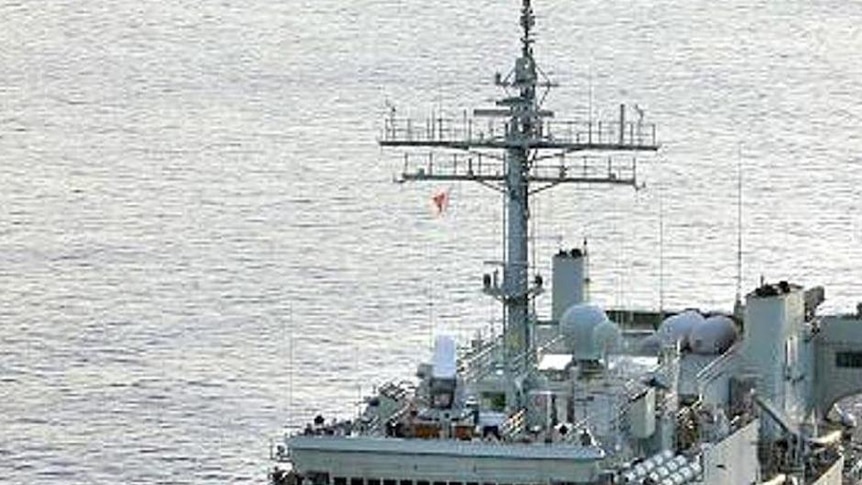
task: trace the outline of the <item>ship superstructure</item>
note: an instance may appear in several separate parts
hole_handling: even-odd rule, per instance
[[[860,315],[820,316],[816,310],[825,297],[822,288],[805,289],[789,283],[763,284],[738,302],[735,313],[655,312],[603,309],[589,302],[588,254],[586,246],[563,250],[553,256],[550,318],[540,319],[532,301],[546,289],[543,277],[530,273],[528,225],[531,195],[561,184],[611,184],[638,188],[636,154],[658,150],[655,126],[644,122],[643,110],[630,120],[623,104],[615,121],[560,121],[543,103],[553,85],[533,59],[535,17],[530,0],[522,0],[519,53],[511,73],[494,77],[504,94],[492,109],[478,109],[461,119],[433,118],[419,122],[387,117],[380,145],[406,149],[402,181],[471,181],[501,192],[506,205],[503,275],[484,275],[483,291],[504,305],[504,325],[501,337],[474,340],[461,349],[452,337],[438,336],[430,361],[417,367],[417,383],[381,385],[357,419],[328,423],[321,418],[273,446],[273,484],[378,485],[788,483],[836,484],[857,482],[861,470],[850,431],[856,420],[844,412],[837,421],[825,419],[839,399],[862,391],[862,321]],[[416,153],[431,148],[437,153]]]

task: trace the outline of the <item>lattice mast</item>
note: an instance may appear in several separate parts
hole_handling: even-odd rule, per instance
[[[457,151],[450,160],[439,161],[430,153],[417,165],[407,152],[401,181],[474,181],[499,190],[505,198],[507,212],[502,286],[486,281],[486,292],[500,298],[505,310],[504,349],[509,383],[528,372],[533,352],[531,335],[533,318],[530,314],[530,299],[541,291],[541,281],[529,282],[529,199],[532,194],[562,183],[592,183],[637,186],[635,159],[629,164],[618,164],[612,158],[602,159],[586,156],[572,162],[567,154],[607,151],[657,150],[654,126],[642,124],[642,111],[637,122],[625,121],[625,107],[621,106],[619,123],[552,121],[555,113],[542,109],[542,103],[554,84],[543,74],[534,59],[532,30],[536,22],[530,0],[522,0],[521,22],[521,52],[508,76],[495,75],[495,83],[504,90],[506,96],[496,101],[497,109],[474,109],[473,118],[458,120],[436,117],[421,123],[396,119],[394,111],[386,121],[381,146],[451,149]],[[507,396],[507,406],[513,407],[518,405],[514,391]],[[481,123],[473,123],[478,118],[488,118],[487,130],[480,130]]]

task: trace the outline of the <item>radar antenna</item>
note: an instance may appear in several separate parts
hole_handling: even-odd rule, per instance
[[[542,109],[546,96],[555,85],[536,64],[533,54],[533,29],[536,21],[530,0],[522,0],[520,23],[521,52],[507,76],[495,75],[495,84],[504,90],[504,96],[496,100],[496,108],[473,110],[472,116],[446,118],[440,113],[424,121],[396,118],[394,109],[385,120],[380,146],[409,149],[428,148],[451,150],[451,157],[435,157],[435,153],[418,154],[408,152],[404,154],[404,167],[399,181],[472,181],[501,192],[506,206],[503,281],[501,286],[489,277],[485,277],[485,292],[499,299],[504,307],[504,349],[508,382],[516,382],[531,369],[535,352],[532,335],[535,318],[530,312],[530,301],[542,291],[542,279],[529,282],[529,200],[532,195],[560,184],[599,184],[637,187],[635,157],[619,160],[620,152],[657,151],[655,125],[626,121],[624,104],[620,106],[620,117],[618,121],[554,120],[554,112]],[[511,409],[521,404],[517,389],[507,391],[507,406]],[[617,155],[598,156],[599,152],[612,152]]]

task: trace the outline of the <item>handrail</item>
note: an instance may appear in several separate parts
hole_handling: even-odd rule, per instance
[[[712,361],[708,364],[696,374],[696,380],[699,382],[705,378],[714,378],[711,374],[733,358],[742,345],[741,341],[734,343],[734,344],[718,358]]]
[[[501,437],[507,440],[512,440],[523,434],[526,416],[526,409],[523,408],[514,413],[501,425],[500,429]]]
[[[465,355],[462,362],[464,369],[462,372],[462,376],[465,380],[472,381],[480,379],[493,369],[492,363],[499,356],[495,354],[501,349],[502,339],[501,335],[485,343],[477,352]]]
[[[528,173],[529,179],[534,181],[555,182],[563,182],[573,179],[584,180],[618,180],[623,181],[633,179],[637,171],[637,162],[635,158],[616,156],[579,155],[577,156],[563,156],[533,161]],[[447,156],[435,156],[430,153],[404,153],[403,158],[403,165],[401,174],[403,178],[427,179],[440,178],[483,181],[501,180],[505,173],[506,169],[502,161],[475,153],[454,153]]]
[[[446,116],[434,116],[419,120],[391,117],[385,117],[380,139],[382,144],[415,143],[451,143],[480,144],[495,140],[504,142],[511,128],[509,118],[496,118],[480,119],[466,116],[458,118]],[[614,145],[621,148],[653,148],[657,146],[656,128],[654,123],[645,123],[641,121],[577,120],[550,120],[540,119],[534,137],[527,141],[534,143],[566,144],[573,145]]]

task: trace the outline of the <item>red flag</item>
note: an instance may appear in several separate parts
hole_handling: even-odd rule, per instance
[[[440,216],[447,209],[449,202],[449,195],[450,189],[439,191],[432,196],[431,200],[437,216]]]

